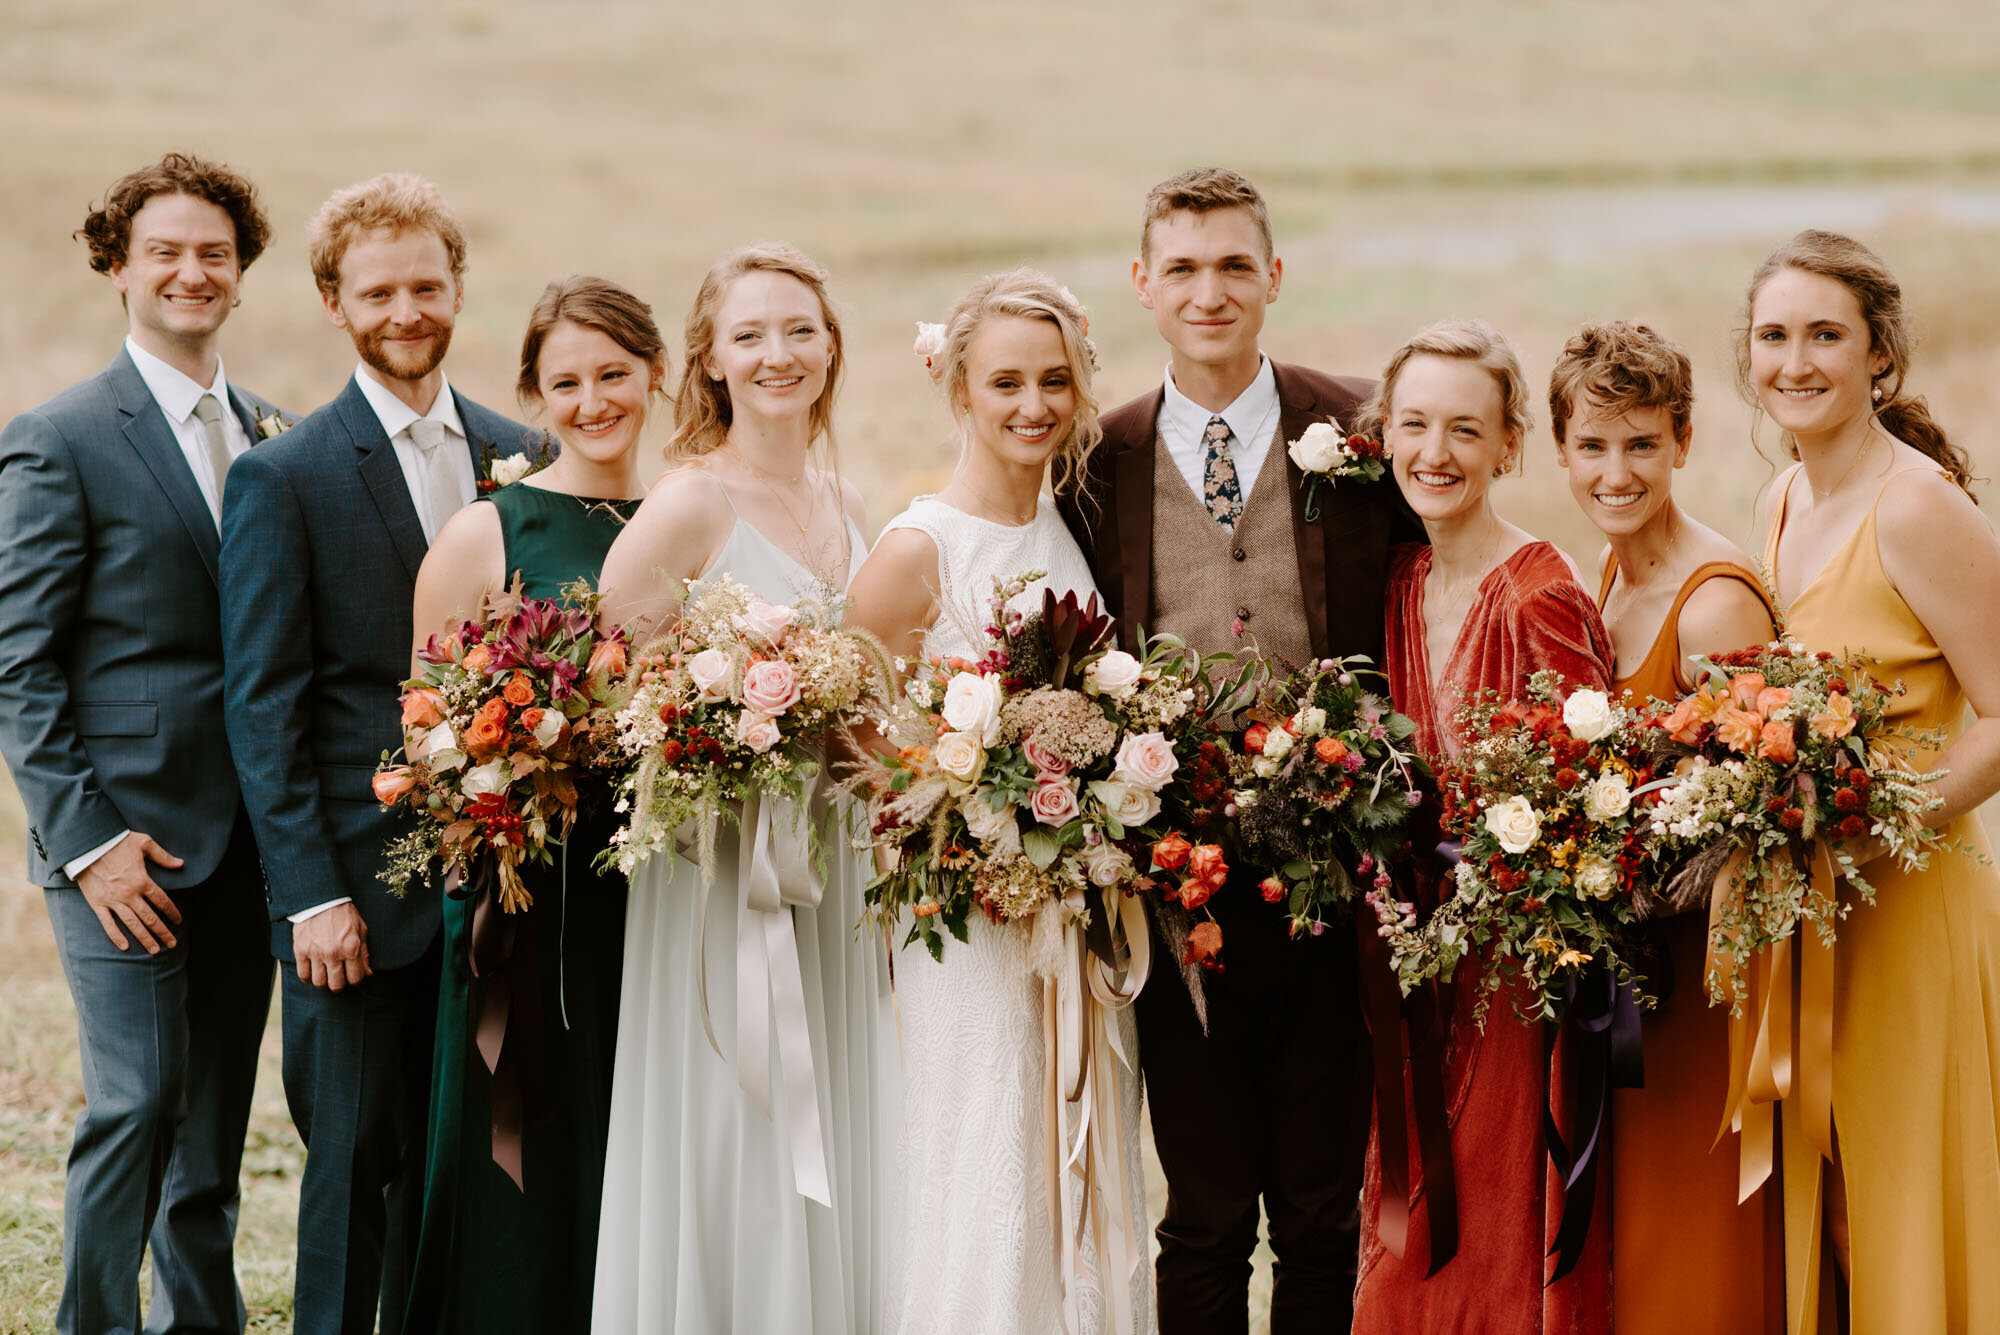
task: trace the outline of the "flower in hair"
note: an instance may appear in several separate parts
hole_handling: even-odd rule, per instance
[[[947,326],[936,323],[918,322],[916,326],[917,332],[913,347],[913,353],[935,377],[938,371],[937,361],[944,353],[947,341]]]

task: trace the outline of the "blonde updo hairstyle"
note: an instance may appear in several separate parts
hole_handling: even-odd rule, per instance
[[[1500,474],[1514,472],[1533,427],[1532,394],[1514,348],[1501,332],[1481,319],[1439,321],[1416,334],[1392,355],[1372,395],[1359,412],[1356,429],[1362,434],[1382,442],[1397,383],[1405,367],[1415,357],[1428,355],[1470,362],[1489,372],[1501,393],[1503,425],[1515,449]]]
[[[845,363],[842,326],[830,294],[828,272],[796,248],[784,243],[764,243],[736,249],[712,266],[704,278],[685,321],[683,370],[675,400],[676,427],[665,448],[669,462],[686,461],[709,453],[725,443],[733,414],[727,383],[710,377],[704,363],[714,345],[716,316],[731,284],[745,275],[762,272],[789,276],[806,286],[817,299],[830,344],[827,385],[809,410],[809,443],[825,442],[829,466],[836,449],[832,421],[833,407]]]
[[[1053,456],[1053,485],[1059,493],[1078,474],[1102,438],[1098,404],[1091,387],[1096,355],[1088,337],[1088,315],[1068,289],[1037,269],[1023,267],[982,277],[954,305],[941,328],[937,350],[924,357],[933,381],[942,391],[958,425],[962,450],[970,445],[968,373],[967,357],[971,340],[985,321],[996,316],[1045,320],[1055,326],[1061,337],[1076,393],[1077,407],[1070,431]]]

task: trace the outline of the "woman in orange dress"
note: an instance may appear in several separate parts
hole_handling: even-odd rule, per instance
[[[1865,865],[1875,902],[1862,906],[1846,888],[1833,961],[1831,1049],[1796,1054],[1794,1095],[1780,1104],[1789,1329],[1807,1335],[1834,1317],[1856,1333],[2000,1331],[2000,968],[2000,883],[1976,809],[2000,791],[2000,540],[1967,491],[1968,460],[1905,387],[1910,347],[1899,286],[1885,264],[1858,241],[1809,230],[1778,249],[1754,275],[1739,361],[1742,380],[1800,461],[1774,485],[1766,560],[1792,636],[1811,649],[1867,655],[1877,681],[1901,684],[1889,721],[1943,743],[1905,743],[1918,769],[1948,771],[1931,786],[1940,804],[1926,818],[1953,842],[1914,872],[1879,858]],[[1831,1126],[1801,1098],[1830,1069]]]
[[[1612,1092],[1612,1284],[1619,1335],[1760,1335],[1783,1328],[1782,1234],[1775,1190],[1738,1204],[1738,1161],[1733,1138],[1715,1145],[1728,1090],[1728,1013],[1708,1003],[1704,981],[1707,915],[1689,912],[1658,921],[1655,938],[1667,961],[1661,1005],[1644,1019],[1644,1087]],[[1644,325],[1587,324],[1564,348],[1550,380],[1551,426],[1574,500],[1606,537],[1598,602],[1617,655],[1613,688],[1638,700],[1674,700],[1691,689],[1689,658],[1767,642],[1774,634],[1772,611],[1748,553],[1682,512],[1671,496],[1672,477],[1690,456],[1692,369],[1682,350]]]
[[[1490,483],[1513,469],[1530,425],[1529,393],[1512,348],[1488,325],[1467,322],[1436,325],[1416,336],[1392,358],[1369,411],[1393,457],[1394,479],[1427,529],[1430,544],[1398,546],[1391,563],[1385,670],[1396,706],[1416,722],[1415,745],[1431,756],[1452,756],[1462,749],[1454,719],[1459,705],[1487,690],[1518,695],[1535,672],[1552,670],[1574,687],[1609,688],[1611,647],[1594,604],[1564,553],[1501,519],[1490,506]],[[1503,996],[1481,1031],[1470,1018],[1480,971],[1467,963],[1440,993],[1449,1011],[1442,1083],[1458,1206],[1457,1254],[1433,1274],[1429,1184],[1412,1164],[1406,1241],[1399,1257],[1383,1214],[1383,1125],[1371,1131],[1364,1185],[1363,1233],[1353,1330],[1370,1335],[1459,1331],[1498,1335],[1607,1335],[1611,1328],[1608,1213],[1600,1198],[1574,1270],[1552,1283],[1548,1254],[1564,1204],[1545,1146],[1542,1120],[1549,1076],[1541,1027],[1518,1023]],[[1376,1043],[1395,1041],[1377,1028]]]

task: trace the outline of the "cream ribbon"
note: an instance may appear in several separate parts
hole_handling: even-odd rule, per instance
[[[1044,982],[1043,1020],[1046,1060],[1044,1135],[1045,1180],[1053,1235],[1060,1240],[1056,1259],[1066,1333],[1078,1332],[1081,1318],[1080,1254],[1086,1231],[1094,1239],[1109,1331],[1131,1329],[1130,1292],[1143,1257],[1123,1175],[1126,1147],[1120,1109],[1120,1065],[1136,1076],[1133,1061],[1118,1038],[1114,1013],[1131,1005],[1150,973],[1151,942],[1143,904],[1137,896],[1113,889],[1103,899],[1114,959],[1092,956],[1075,913],[1082,907],[1080,892],[1071,892],[1063,906],[1049,905],[1042,911],[1066,913],[1059,975]],[[1063,1128],[1069,1105],[1078,1105],[1077,1128],[1065,1155]],[[1066,1206],[1077,1200],[1076,1229],[1066,1227]]]
[[[827,1152],[820,1116],[793,907],[818,908],[824,888],[813,864],[806,833],[818,793],[815,779],[796,821],[782,820],[774,811],[775,804],[754,793],[744,803],[739,832],[736,975],[736,1065],[739,1085],[769,1117],[772,1113],[770,1082],[771,1036],[774,1018],[795,1182],[801,1196],[831,1207]],[[699,893],[697,923],[697,981],[705,1030],[711,1046],[721,1056],[710,1013],[705,959],[706,917],[712,886]]]

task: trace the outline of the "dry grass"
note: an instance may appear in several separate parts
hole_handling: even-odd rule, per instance
[[[392,167],[436,177],[467,217],[473,261],[451,374],[475,398],[506,405],[520,321],[545,280],[576,269],[606,272],[652,298],[671,336],[705,264],[734,243],[783,235],[829,264],[848,312],[852,373],[841,404],[842,466],[865,488],[877,524],[949,474],[946,421],[906,355],[912,321],[935,318],[973,275],[1029,259],[1068,281],[1094,310],[1107,403],[1154,384],[1164,354],[1125,283],[1139,198],[1151,182],[1195,161],[1228,161],[1265,184],[1289,267],[1265,343],[1279,357],[1365,374],[1422,322],[1450,314],[1482,314],[1513,334],[1535,379],[1582,318],[1643,317],[1685,342],[1701,370],[1697,452],[1680,490],[1695,513],[1748,543],[1753,496],[1771,473],[1748,447],[1749,417],[1729,385],[1727,337],[1743,280],[1762,253],[1797,227],[1849,217],[1900,269],[1927,337],[1916,382],[1990,475],[2000,470],[2000,342],[1988,314],[2000,301],[2000,204],[1959,214],[1914,184],[1908,205],[1877,206],[1886,182],[1936,179],[1993,194],[2000,153],[2000,8],[1944,0],[1819,6],[1806,24],[1791,10],[1706,0],[1665,7],[1507,3],[1410,6],[1316,0],[1184,0],[1088,7],[1035,0],[965,13],[887,0],[740,7],[618,0],[570,10],[519,0],[465,0],[434,7],[361,0],[333,11],[197,0],[162,7],[102,0],[0,0],[0,121],[11,129],[0,193],[0,263],[11,285],[0,319],[0,420],[104,365],[123,327],[115,299],[65,238],[113,175],[172,146],[215,155],[248,170],[264,189],[279,235],[251,275],[224,349],[233,376],[298,410],[330,398],[353,363],[348,344],[319,314],[303,259],[304,219],[331,188]],[[0,896],[0,1332],[46,1329],[56,1296],[62,1164],[79,1092],[72,1017],[37,892],[10,881]],[[242,1275],[257,1325],[285,1325],[298,1153],[277,1087],[274,1028],[258,1093],[242,1229]],[[1543,437],[1503,508],[1582,557],[1595,548]],[[0,799],[0,860],[19,866],[19,809]]]

